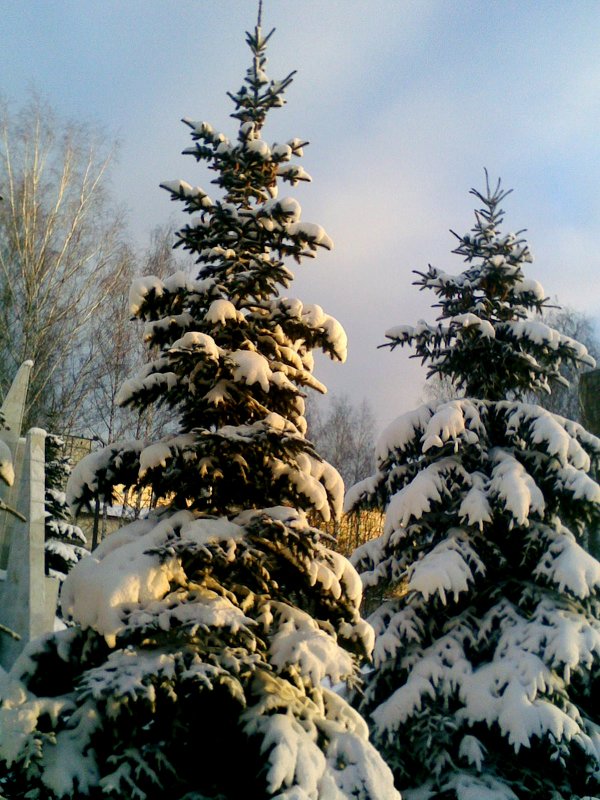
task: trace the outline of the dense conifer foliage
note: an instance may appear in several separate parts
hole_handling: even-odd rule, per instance
[[[546,300],[541,285],[523,274],[532,257],[522,235],[501,232],[503,192],[500,185],[475,195],[481,203],[473,230],[459,239],[455,252],[466,260],[466,270],[455,276],[431,266],[415,282],[437,296],[438,322],[396,327],[386,332],[391,348],[411,344],[432,375],[446,376],[465,394],[459,399],[424,405],[398,418],[382,435],[377,446],[377,473],[349,491],[347,508],[375,505],[387,508],[384,535],[358,549],[353,559],[374,602],[383,599],[369,619],[376,631],[375,668],[357,705],[372,724],[374,738],[393,769],[404,798],[418,800],[574,800],[597,797],[600,791],[600,564],[580,546],[588,527],[599,523],[600,489],[588,473],[600,454],[600,441],[576,423],[520,399],[559,380],[561,363],[593,364],[584,347],[535,318]]]
[[[372,630],[360,617],[361,582],[352,566],[308,523],[303,510],[317,510],[325,520],[340,510],[343,487],[337,471],[322,461],[305,437],[304,389],[324,390],[312,373],[314,347],[343,361],[347,341],[342,327],[319,307],[279,294],[293,279],[285,259],[299,261],[333,245],[322,227],[302,221],[298,202],[278,195],[278,184],[310,180],[296,161],[305,143],[298,139],[270,146],[260,135],[268,111],[281,105],[292,76],[273,83],[264,73],[266,37],[258,26],[248,38],[253,60],[241,91],[231,95],[240,129],[234,142],[205,123],[186,120],[194,142],[185,152],[212,169],[220,200],[181,180],[162,184],[190,215],[177,242],[196,256],[198,273],[138,279],[131,288],[131,312],[145,322],[145,337],[154,355],[138,376],[123,385],[120,401],[142,409],[157,401],[172,410],[175,431],[159,440],[118,443],[86,458],[71,475],[68,493],[75,506],[108,496],[118,483],[150,491],[159,504],[155,512],[112,535],[72,570],[63,587],[63,609],[76,626],[32,644],[4,682],[0,715],[0,754],[7,768],[6,793],[11,797],[45,798],[83,797],[202,799],[274,798],[292,800],[397,797],[390,772],[368,740],[366,722],[330,687],[341,681],[357,683],[360,663],[372,650]]]
[[[71,472],[71,462],[65,454],[65,441],[54,434],[47,434],[45,442],[45,536],[46,572],[62,582],[73,565],[89,552],[85,549],[86,540],[81,528],[73,523],[71,512],[66,500],[65,488],[68,477]]]

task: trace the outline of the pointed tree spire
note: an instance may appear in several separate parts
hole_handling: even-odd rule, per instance
[[[502,233],[500,229],[504,216],[501,204],[511,192],[503,190],[500,179],[492,189],[486,171],[486,190],[482,193],[475,189],[470,190],[482,205],[475,213],[475,224],[471,231],[461,236],[452,232],[459,244],[453,251],[467,262],[467,269],[456,277],[430,265],[426,272],[415,272],[419,277],[415,283],[419,288],[432,290],[438,298],[433,308],[439,309],[438,324],[421,326],[416,336],[412,328],[401,326],[386,333],[391,348],[408,343],[414,344],[416,356],[428,365],[428,375],[445,376],[468,395],[491,400],[524,395],[529,392],[550,391],[553,384],[565,383],[559,369],[562,362],[586,365],[590,360],[585,348],[565,335],[547,333],[550,329],[540,321],[531,319],[531,314],[540,313],[548,301],[539,282],[525,278],[524,268],[533,260],[522,230],[515,233]]]

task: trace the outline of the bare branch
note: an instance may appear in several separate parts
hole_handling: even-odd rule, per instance
[[[58,119],[35,95],[23,109],[16,111],[5,103],[0,106],[0,183],[4,200],[0,205],[0,391],[6,390],[19,363],[29,357],[34,360],[26,424],[47,425],[50,419],[75,420],[85,401],[84,376],[96,369],[89,358],[89,338],[85,333],[94,314],[114,289],[122,268],[122,224],[103,187],[115,148],[106,145],[92,128]],[[68,392],[64,384],[64,374],[73,376],[78,389]]]

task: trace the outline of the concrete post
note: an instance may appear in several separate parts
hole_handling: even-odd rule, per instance
[[[17,472],[22,461],[22,450],[21,431],[31,369],[33,365],[33,361],[25,361],[19,369],[7,394],[2,405],[2,412],[4,419],[5,427],[0,429],[0,437],[8,446],[11,452],[15,469],[15,480],[12,487],[6,487],[0,480],[0,499],[4,500],[10,507],[15,508],[18,498],[19,484]],[[9,529],[12,524],[11,515],[0,512],[0,569],[6,569],[10,537]]]
[[[20,637],[18,641],[0,633],[0,666],[8,669],[26,644],[33,638],[53,629],[57,601],[58,581],[45,576],[45,431],[34,428],[23,439],[21,432],[30,374],[34,362],[26,361],[20,368],[2,405],[5,427],[0,432],[0,437],[10,450],[15,474],[12,486],[6,486],[0,481],[0,497],[6,504],[24,517],[25,522],[6,511],[0,509],[0,622]]]
[[[45,431],[34,428],[29,431],[25,440],[21,440],[22,457],[17,459],[17,473],[15,477],[15,486],[18,490],[16,509],[27,518],[27,523],[13,517],[10,526],[10,544],[4,580],[0,581],[0,618],[2,623],[20,636],[20,640],[16,641],[6,635],[0,636],[0,665],[6,669],[10,667],[27,642],[41,634],[52,630],[56,609],[58,580],[45,576],[44,562],[45,518]]]

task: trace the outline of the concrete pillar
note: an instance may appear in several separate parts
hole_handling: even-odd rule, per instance
[[[27,519],[26,523],[12,516],[9,528],[9,546],[6,570],[0,583],[0,621],[21,637],[18,642],[5,635],[0,635],[0,665],[6,669],[10,667],[27,642],[41,634],[53,630],[59,581],[45,576],[44,562],[45,520],[45,431],[34,428],[29,431],[25,440],[21,439],[18,448],[17,468],[14,487],[18,494],[14,507]]]
[[[0,622],[21,638],[17,641],[0,632],[0,667],[9,668],[23,648],[31,639],[53,629],[59,581],[45,576],[45,431],[33,428],[24,439],[21,432],[30,374],[33,362],[27,361],[20,367],[2,406],[5,427],[0,430],[0,437],[10,450],[15,473],[13,485],[9,487],[0,482],[0,497],[6,504],[24,517],[24,522],[5,510],[0,510]]]
[[[10,507],[15,508],[18,499],[19,481],[17,473],[22,462],[24,441],[20,438],[30,375],[33,365],[33,361],[25,361],[20,367],[2,404],[2,412],[4,419],[4,427],[0,427],[0,437],[8,446],[12,454],[15,471],[15,480],[12,487],[7,487],[0,480],[0,498],[7,503]],[[0,512],[0,569],[5,570],[7,564],[10,535],[8,530],[12,524],[12,519],[10,515],[4,512]]]

